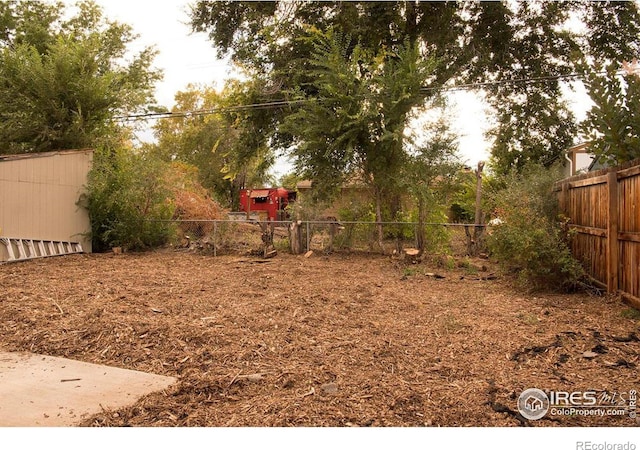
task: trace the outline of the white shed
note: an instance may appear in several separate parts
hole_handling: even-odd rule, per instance
[[[7,261],[82,252],[91,252],[90,223],[88,212],[78,204],[87,182],[87,176],[92,164],[93,150],[70,150],[44,153],[16,155],[0,155],[0,261]]]

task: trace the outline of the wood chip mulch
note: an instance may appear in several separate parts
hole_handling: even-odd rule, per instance
[[[84,426],[206,427],[337,426],[638,426],[630,417],[549,417],[532,422],[517,413],[517,398],[524,389],[535,387],[546,390],[626,392],[639,386],[640,321],[634,311],[612,296],[527,293],[489,267],[485,273],[473,266],[446,269],[425,263],[408,265],[383,256],[347,254],[296,256],[281,254],[269,260],[238,256],[213,256],[164,251],[136,254],[96,254],[49,258],[0,266],[0,347],[6,351],[26,351],[178,377],[178,382],[169,389],[146,396],[130,407],[85,418]]]

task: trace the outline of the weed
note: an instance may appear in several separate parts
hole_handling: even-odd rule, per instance
[[[441,328],[444,333],[456,333],[468,326],[461,322],[453,315],[449,314],[445,316],[441,324]]]
[[[625,318],[636,320],[640,320],[640,311],[633,308],[627,308],[622,311],[621,310],[621,315],[624,319]]]
[[[403,276],[405,277],[414,276],[420,273],[423,273],[423,269],[422,271],[419,267],[412,266],[408,266],[403,269]]]
[[[538,324],[539,320],[534,314],[521,312],[517,314],[517,318],[527,325],[534,325]]]

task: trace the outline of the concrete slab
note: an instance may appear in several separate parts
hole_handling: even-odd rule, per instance
[[[62,358],[26,353],[0,352],[0,427],[35,427],[40,426],[55,427],[76,425],[86,418],[101,411],[103,407],[109,409],[121,408],[135,403],[141,396],[166,388],[176,381],[175,378],[88,363]]]

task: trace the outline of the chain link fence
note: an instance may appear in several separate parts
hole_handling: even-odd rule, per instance
[[[177,248],[205,251],[214,255],[241,253],[250,253],[268,255],[270,251],[297,253],[304,253],[310,251],[322,253],[345,252],[362,252],[384,254],[401,253],[405,248],[419,248],[420,225],[415,222],[364,222],[331,220],[305,221],[261,221],[253,219],[227,219],[223,220],[178,220],[167,222],[173,229],[175,238],[172,245]],[[476,228],[475,224],[443,223],[425,223],[423,227],[423,248],[426,253],[441,253],[462,256],[483,251],[482,239],[484,227]],[[292,241],[297,241],[297,245],[292,245]]]

